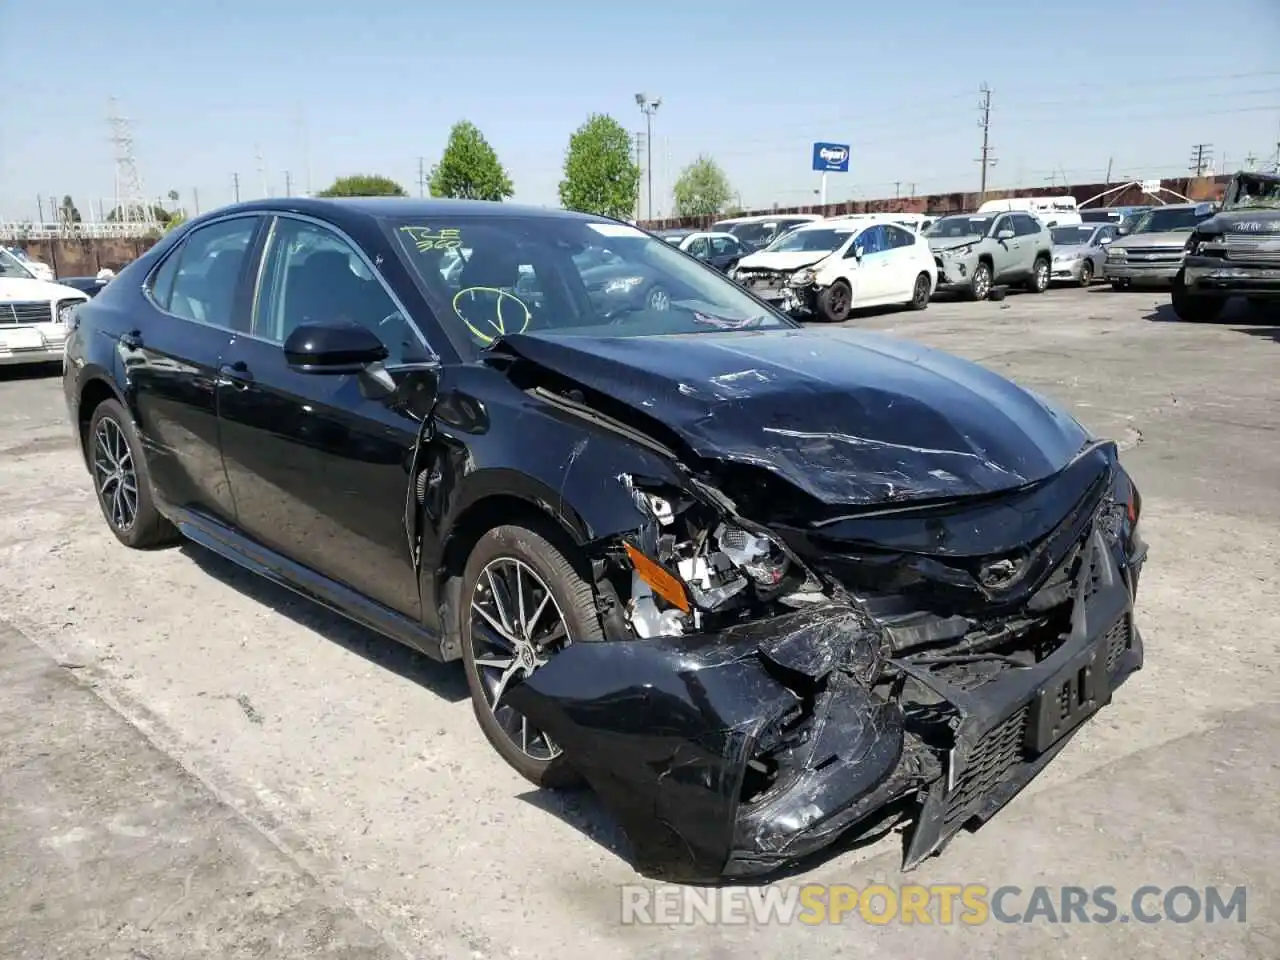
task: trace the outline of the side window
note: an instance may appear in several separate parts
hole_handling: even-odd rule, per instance
[[[412,323],[402,315],[380,281],[346,240],[321,225],[281,216],[277,220],[268,244],[267,256],[253,316],[253,335],[281,344],[299,324],[352,321],[370,328],[388,348],[390,364],[427,359],[427,353]]]
[[[161,275],[157,274],[157,302],[174,315],[199,322],[231,329],[245,328],[247,324],[235,322],[235,298],[246,254],[260,221],[260,217],[252,216],[221,221],[194,230],[185,240],[180,250],[170,257],[176,267],[172,277],[165,279],[169,286],[164,302],[159,300]],[[170,264],[167,260],[160,273]]]
[[[914,244],[915,240],[914,236],[906,230],[896,226],[887,225],[883,228],[885,231],[889,241],[888,245],[890,249],[898,249],[910,247]]]
[[[997,237],[1001,231],[1008,229],[1014,229],[1010,216],[1005,215],[997,218],[992,227],[990,236]]]
[[[709,254],[709,242],[707,237],[698,237],[689,244],[687,251],[690,255],[700,258],[706,258]]]
[[[735,255],[739,252],[737,243],[734,239],[727,237],[711,237],[713,254],[717,256],[724,255]]]
[[[856,246],[862,246],[864,256],[882,252],[887,249],[885,226],[877,224],[863,231],[855,242]]]
[[[162,309],[168,311],[174,283],[183,251],[181,243],[177,248],[170,253],[160,266],[152,275],[148,283],[148,290],[153,301]]]

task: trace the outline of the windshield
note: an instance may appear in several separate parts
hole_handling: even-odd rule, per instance
[[[1180,207],[1178,208],[1155,208],[1145,212],[1133,224],[1131,232],[1135,234],[1186,231],[1191,231],[1196,224],[1210,216],[1209,212],[1201,212],[1196,207]]]
[[[832,252],[842,246],[855,231],[855,228],[821,228],[795,230],[780,237],[767,248],[767,252],[773,253],[790,252]]]
[[[754,249],[759,249],[767,246],[777,235],[780,228],[776,221],[763,222],[743,223],[731,225],[723,230],[732,234],[745,244]]]
[[[464,356],[475,356],[504,335],[529,332],[544,335],[620,337],[690,334],[729,330],[790,327],[794,325],[717,272],[637,228],[608,221],[555,216],[454,216],[439,219],[394,221],[390,224],[404,257],[450,339]],[[463,260],[460,270],[449,270],[456,257]]]
[[[984,236],[987,232],[995,219],[994,215],[981,216],[969,215],[961,215],[944,217],[935,222],[926,235],[931,238],[961,238],[973,236]]]
[[[36,279],[30,271],[15,254],[6,248],[0,248],[0,279]]]
[[[1228,209],[1251,208],[1280,208],[1280,178],[1262,177],[1254,177],[1239,174],[1231,185],[1223,208]]]
[[[1054,228],[1050,231],[1053,244],[1066,246],[1071,245],[1083,245],[1089,243],[1097,229],[1093,226],[1068,226]]]

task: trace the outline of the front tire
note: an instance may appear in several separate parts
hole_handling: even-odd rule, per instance
[[[991,268],[986,262],[980,262],[974,270],[968,291],[968,299],[976,301],[985,300],[990,294],[992,286],[992,273]]]
[[[510,681],[532,674],[570,643],[598,641],[604,639],[591,587],[561,550],[541,534],[522,526],[506,525],[494,528],[481,537],[473,549],[464,572],[459,615],[464,668],[477,721],[492,747],[520,774],[540,787],[563,788],[578,785],[582,779],[556,743],[500,698]]]
[[[1028,280],[1026,289],[1031,293],[1042,294],[1048,290],[1051,276],[1050,260],[1040,255],[1036,260],[1033,266],[1032,277]]]
[[[1131,282],[1128,278],[1124,279],[1113,279],[1111,282],[1112,289],[1118,292],[1126,290],[1130,288]]]
[[[1171,306],[1180,320],[1193,323],[1213,323],[1222,315],[1226,302],[1224,298],[1196,296],[1187,291],[1182,274],[1178,274],[1174,280],[1171,291]]]
[[[843,280],[836,280],[833,284],[821,291],[817,298],[817,314],[819,318],[827,322],[842,322],[848,318],[852,308],[852,292],[850,286]]]
[[[1079,285],[1086,288],[1090,286],[1094,278],[1094,268],[1091,260],[1085,260],[1081,267],[1079,281]]]
[[[928,307],[932,291],[932,285],[927,273],[921,272],[916,279],[912,298],[909,305],[912,310],[922,310]]]
[[[142,446],[128,412],[117,400],[104,400],[94,410],[89,423],[85,443],[97,500],[110,529],[120,542],[133,549],[148,549],[169,544],[179,539],[178,531],[156,508],[147,464],[141,452]]]

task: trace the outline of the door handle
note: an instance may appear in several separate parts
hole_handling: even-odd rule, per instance
[[[140,330],[133,330],[120,335],[119,340],[120,345],[127,349],[134,350],[140,349],[144,345]]]
[[[253,376],[246,364],[242,361],[237,361],[233,363],[221,365],[219,369],[218,386],[232,386],[242,390],[247,388],[253,381]]]

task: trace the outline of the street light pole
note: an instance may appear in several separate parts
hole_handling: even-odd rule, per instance
[[[646,118],[646,141],[647,211],[648,217],[652,220],[653,212],[653,204],[652,181],[653,172],[652,163],[652,121],[653,115],[661,105],[661,98],[651,98],[643,93],[636,93],[635,98],[637,104]]]

